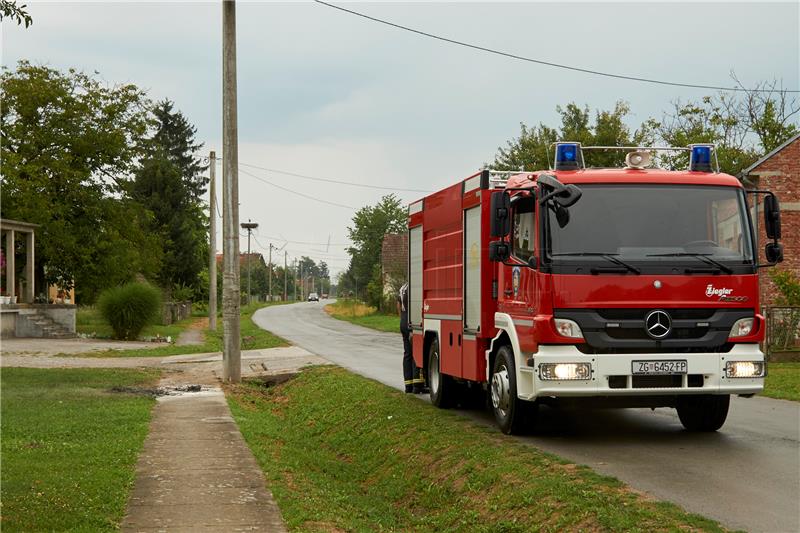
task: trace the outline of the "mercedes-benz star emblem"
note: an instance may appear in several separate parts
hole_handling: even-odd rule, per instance
[[[648,335],[654,339],[662,339],[670,333],[671,329],[671,318],[669,314],[662,310],[656,310],[649,312],[645,319],[645,328]]]

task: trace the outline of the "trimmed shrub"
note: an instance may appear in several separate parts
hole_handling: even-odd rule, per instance
[[[158,289],[148,284],[136,282],[108,289],[101,294],[98,301],[98,307],[102,315],[113,329],[115,338],[125,340],[135,340],[146,326],[151,324],[157,319],[161,304],[161,294]]]

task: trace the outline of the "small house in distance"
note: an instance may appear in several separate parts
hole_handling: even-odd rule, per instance
[[[383,290],[385,299],[393,299],[399,288],[407,281],[408,257],[408,235],[405,233],[401,234],[387,234],[383,237],[381,256],[381,267]]]

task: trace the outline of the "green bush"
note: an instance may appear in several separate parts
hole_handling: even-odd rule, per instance
[[[101,294],[98,302],[98,306],[102,315],[112,327],[115,338],[125,340],[135,340],[146,326],[152,324],[157,317],[161,306],[161,293],[157,288],[145,283],[127,283],[129,284],[108,289]]]

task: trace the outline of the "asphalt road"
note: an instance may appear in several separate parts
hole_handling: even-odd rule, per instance
[[[727,527],[755,532],[800,532],[800,403],[760,398],[744,399],[734,397],[727,422],[720,431],[710,434],[695,434],[684,431],[673,409],[641,409],[574,411],[542,408],[535,434],[519,440],[620,479],[636,489],[677,504],[688,510],[717,520]],[[264,308],[254,315],[257,324],[334,363],[398,389],[402,389],[402,342],[399,334],[381,333],[330,318],[323,311],[324,302]],[[464,415],[486,424],[494,424],[490,412],[464,411]]]

